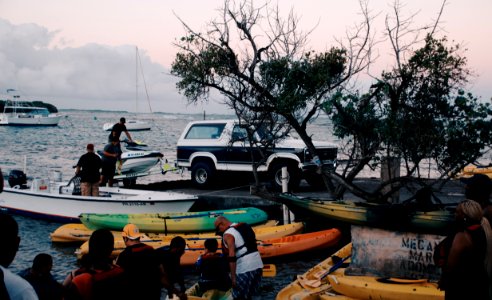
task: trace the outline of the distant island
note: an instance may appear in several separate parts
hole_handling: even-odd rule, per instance
[[[43,102],[44,101],[17,101],[17,104],[27,107],[40,107],[47,108],[50,113],[58,113],[58,111],[57,107],[51,104]],[[0,100],[0,112],[4,112],[5,103],[8,101],[4,100]]]

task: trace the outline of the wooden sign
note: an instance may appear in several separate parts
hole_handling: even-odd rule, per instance
[[[437,244],[446,237],[438,235],[391,231],[380,229],[361,226],[351,226],[352,247],[352,252],[351,263],[346,272],[347,275],[354,275],[384,277],[406,278],[415,279],[425,278],[434,281],[440,279],[441,269],[434,264],[433,257],[434,250]]]

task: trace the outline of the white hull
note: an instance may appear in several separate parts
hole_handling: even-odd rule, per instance
[[[47,187],[47,190],[34,191],[30,189],[16,189],[6,187],[0,195],[0,207],[14,213],[61,222],[78,222],[78,216],[82,213],[145,213],[168,212],[187,212],[197,199],[195,195],[189,195],[181,193],[148,191],[144,190],[123,189],[118,187],[101,187],[99,192],[108,194],[104,197],[97,197],[79,196],[71,195],[71,191],[65,190],[66,193],[59,193],[59,185],[56,185],[52,188]]]
[[[21,126],[57,126],[61,118],[61,115],[39,116],[31,116],[27,117],[23,116],[9,116],[4,114],[0,116],[0,125]]]
[[[134,120],[129,120],[127,121],[126,121],[125,125],[128,131],[143,131],[150,130],[151,128],[150,124],[146,122],[142,121]],[[105,123],[102,128],[106,131],[111,131],[114,124],[115,123]]]
[[[123,159],[121,171],[119,171],[117,167],[115,175],[127,174],[132,173],[143,173],[148,172],[160,162],[160,157],[142,157],[144,158],[127,159]]]

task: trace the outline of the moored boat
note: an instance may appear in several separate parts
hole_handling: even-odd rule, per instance
[[[415,230],[415,231],[439,233],[445,233],[452,229],[454,222],[454,210],[446,209],[439,209],[427,211],[416,210],[411,207],[407,207],[401,204],[373,204],[365,202],[354,202],[339,200],[324,200],[306,197],[301,197],[290,194],[280,194],[278,200],[291,208],[306,210],[322,217],[341,222],[358,225],[363,225],[385,227],[391,227],[397,229]]]
[[[100,193],[98,197],[74,195],[75,185],[61,182],[51,182],[47,179],[34,179],[29,187],[24,180],[19,183],[11,181],[9,176],[10,187],[6,186],[0,196],[0,207],[12,213],[64,223],[80,222],[79,217],[80,213],[106,213],[110,212],[117,213],[149,213],[157,211],[182,212],[188,211],[197,199],[197,196],[174,192],[162,192],[121,188],[117,187],[100,187]],[[23,176],[25,181],[25,173]]]
[[[107,229],[117,231],[121,231],[126,224],[131,223],[135,224],[142,232],[150,233],[169,232],[200,232],[211,231],[215,230],[214,223],[216,216],[226,216],[230,221],[235,223],[244,222],[251,225],[261,223],[266,221],[268,216],[263,210],[253,207],[247,207],[234,209],[203,211],[197,212],[182,212],[174,213],[168,212],[140,214],[94,214],[84,213],[80,215],[80,221],[90,229],[94,230],[99,229]]]
[[[31,106],[25,102],[19,100],[20,96],[18,95],[13,95],[12,99],[6,101],[3,112],[0,115],[0,125],[17,126],[57,126],[61,118],[61,115],[57,113],[50,113],[46,107]],[[16,91],[12,89],[8,89],[7,92]]]

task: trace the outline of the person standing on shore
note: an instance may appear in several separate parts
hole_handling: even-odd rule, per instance
[[[256,247],[256,237],[254,232],[249,224],[243,223],[238,224],[230,222],[225,216],[220,216],[215,219],[214,225],[216,229],[216,234],[223,236],[222,240],[223,251],[229,263],[231,275],[232,287],[232,295],[234,299],[252,299],[253,296],[259,294],[259,290],[261,282],[263,263],[259,253]]]
[[[102,161],[102,169],[101,176],[100,185],[105,186],[107,182],[109,187],[113,187],[113,179],[115,174],[117,161],[121,158],[121,150],[118,144],[119,140],[113,136],[113,140],[104,147]]]
[[[51,272],[53,265],[53,259],[51,255],[45,253],[41,253],[36,255],[33,261],[32,267],[26,269],[19,274],[23,278],[27,280],[34,288],[40,300],[59,300],[63,299],[63,285],[57,282],[54,278]]]
[[[89,242],[89,248],[87,266],[85,270],[73,278],[68,288],[64,300],[72,300],[121,299],[125,299],[126,290],[123,284],[123,269],[113,263],[111,256],[114,246],[114,236],[109,230],[103,229],[98,229],[92,233]]]
[[[482,208],[478,202],[471,200],[464,200],[456,207],[456,220],[459,230],[454,234],[448,256],[444,259],[442,267],[443,272],[439,284],[439,288],[445,291],[445,300],[463,299],[486,300],[490,299],[492,267],[492,231],[486,218],[484,218]]]
[[[13,217],[4,213],[0,213],[0,227],[2,230],[2,244],[0,247],[0,299],[21,300],[37,300],[38,297],[34,289],[26,280],[10,271],[8,267],[14,259],[19,248],[20,238],[18,235],[18,225]]]
[[[175,294],[180,300],[186,300],[187,296],[185,292],[184,278],[182,269],[180,263],[181,256],[185,253],[186,241],[180,236],[176,236],[171,241],[169,246],[157,249],[161,271],[161,282],[165,290],[163,295],[160,297],[169,297],[171,300]],[[179,289],[175,286],[179,284]]]
[[[465,195],[466,199],[473,200],[480,204],[484,212],[484,218],[485,216],[491,225],[492,223],[492,205],[490,202],[490,197],[492,190],[492,181],[487,175],[483,174],[476,174],[471,177],[467,178],[462,178],[461,182],[465,183]]]
[[[161,297],[161,276],[160,265],[157,256],[156,250],[152,247],[141,242],[140,239],[141,236],[138,227],[134,224],[128,223],[123,229],[122,236],[126,247],[119,255],[115,263],[124,269],[125,284],[127,283],[138,287],[138,289],[131,289],[127,291],[126,299],[138,299],[159,300]]]
[[[99,192],[100,170],[102,166],[102,162],[100,157],[94,153],[94,145],[90,143],[86,146],[87,152],[81,156],[76,166],[75,174],[81,177],[81,196],[99,196]]]

